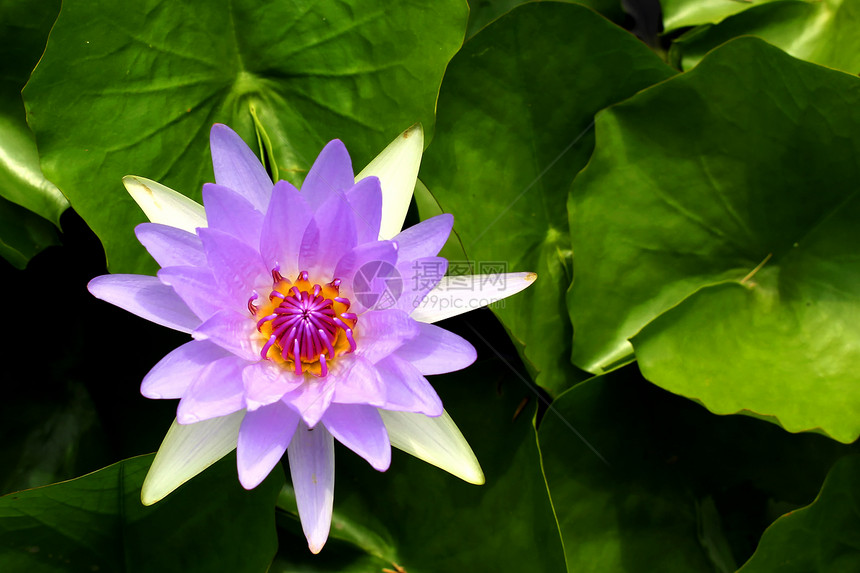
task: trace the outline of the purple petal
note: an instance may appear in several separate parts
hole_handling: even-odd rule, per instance
[[[316,250],[312,251],[306,247],[304,237],[299,259],[300,269],[309,271],[312,276],[331,276],[337,262],[357,244],[356,225],[356,215],[351,206],[342,194],[333,194],[328,201],[317,210],[314,220],[319,231],[319,238]]]
[[[155,365],[144,378],[141,385],[141,394],[147,398],[158,399],[166,399],[181,398],[193,381],[209,363],[231,355],[227,351],[215,345],[205,341],[191,341],[177,348],[168,354]]]
[[[419,329],[419,335],[413,339],[408,341],[395,351],[396,356],[412,364],[423,375],[430,375],[451,372],[465,368],[473,363],[476,359],[476,350],[470,343],[458,335],[436,326],[424,323],[418,323]]]
[[[289,404],[300,413],[305,423],[310,427],[315,427],[331,403],[335,388],[336,377],[331,371],[328,376],[320,378],[306,375],[304,383],[294,390],[288,392],[282,397],[282,401]]]
[[[355,184],[354,174],[350,157],[343,143],[336,139],[328,143],[322,150],[311,168],[302,185],[302,192],[311,208],[315,212],[334,195],[342,195]]]
[[[330,528],[333,504],[334,472],[334,446],[332,436],[322,424],[311,430],[301,422],[288,447],[288,453],[291,477],[303,530],[310,549],[314,554],[319,553],[327,539]]]
[[[229,301],[234,308],[246,308],[248,300],[258,284],[269,282],[269,271],[264,264],[258,250],[248,245],[240,240],[225,233],[209,229],[200,229],[199,233],[212,271],[217,285],[224,293],[223,297]]]
[[[316,263],[318,257],[318,253],[321,240],[320,232],[315,220],[311,219],[308,224],[303,234],[300,248],[298,252],[298,270],[309,270],[310,266]]]
[[[379,471],[386,471],[390,465],[391,457],[391,448],[387,431],[377,408],[369,406],[332,404],[327,411],[322,421],[328,431],[340,442],[367,461],[373,467]]]
[[[114,274],[96,277],[88,283],[88,290],[96,297],[119,307],[154,323],[183,332],[190,333],[200,324],[200,319],[170,286],[165,285],[156,277],[137,275]]]
[[[359,245],[343,256],[338,262],[332,276],[341,279],[345,294],[352,302],[351,311],[360,313],[377,307],[386,308],[392,304],[389,297],[384,296],[387,292],[395,294],[402,289],[402,281],[396,270],[397,249],[396,244],[390,241],[382,241]]]
[[[347,357],[339,357],[329,375],[335,377],[334,391],[332,402],[343,404],[364,404],[379,407],[386,405],[386,389],[373,364],[359,356],[351,356],[349,360],[349,365],[344,367]]]
[[[454,217],[449,214],[442,214],[421,222],[399,233],[393,239],[399,244],[399,257],[403,262],[421,258],[436,256],[442,248],[447,240],[453,227]]]
[[[286,181],[278,181],[273,189],[271,201],[263,222],[260,249],[267,268],[274,268],[278,264],[284,273],[298,272],[298,260],[304,234],[312,218],[312,212],[304,197],[296,188]]]
[[[226,233],[255,248],[259,245],[263,218],[263,214],[259,211],[246,199],[230,188],[215,184],[208,183],[203,185],[203,199],[206,211],[208,223],[208,228]]]
[[[255,154],[235,132],[225,125],[214,124],[210,133],[210,143],[215,179],[218,184],[231,188],[244,197],[260,212],[265,212],[267,207],[273,184],[267,172]]]
[[[239,432],[237,447],[237,464],[240,483],[246,489],[252,489],[261,483],[280,460],[287,448],[297,428],[300,418],[291,408],[281,402],[277,402],[254,411],[249,411],[243,420]]]
[[[448,261],[440,257],[425,257],[409,262],[398,263],[397,268],[403,279],[403,293],[393,307],[410,314],[417,308],[423,305],[428,293],[434,289],[447,271]],[[431,304],[431,301],[425,304]]]
[[[249,411],[253,411],[263,406],[274,403],[282,398],[284,394],[295,389],[304,382],[304,376],[298,375],[291,371],[265,360],[249,365],[243,371],[243,379],[245,390],[246,405]]]
[[[181,424],[189,424],[221,416],[231,414],[244,408],[244,389],[241,373],[245,365],[243,360],[234,356],[230,356],[213,362],[203,369],[182,397],[177,410],[177,421]]]
[[[255,362],[260,360],[260,356],[256,347],[252,342],[252,337],[256,331],[255,321],[247,315],[230,310],[221,310],[212,316],[195,330],[191,335],[198,340],[208,340],[214,343],[235,355],[249,362]]]
[[[224,297],[225,293],[218,288],[214,277],[209,269],[197,267],[168,267],[158,271],[158,279],[165,285],[169,285],[191,310],[202,320],[207,319],[229,303]]]
[[[378,177],[367,177],[354,185],[345,195],[355,213],[358,243],[360,244],[378,240],[382,214],[382,192]]]
[[[176,266],[202,266],[206,264],[206,260],[201,241],[195,234],[170,226],[151,223],[142,223],[135,228],[135,233],[138,239],[150,254],[161,267]]]
[[[414,366],[396,356],[391,356],[374,365],[386,389],[386,404],[382,407],[387,410],[415,412],[431,416],[440,416],[443,411],[443,406],[441,401],[433,388]]]
[[[405,312],[398,310],[384,310],[382,311],[370,311],[360,315],[356,327],[356,339],[361,340],[355,353],[373,363],[391,354],[402,345],[419,334],[418,323],[408,317]]]

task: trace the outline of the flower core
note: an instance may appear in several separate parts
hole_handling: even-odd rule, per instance
[[[256,320],[257,329],[263,336],[265,340],[260,353],[262,358],[276,362],[298,374],[307,372],[320,377],[326,377],[332,360],[339,355],[355,351],[356,347],[353,331],[358,318],[356,314],[348,312],[350,300],[340,295],[339,288],[342,280],[336,279],[322,285],[310,281],[308,271],[301,271],[295,281],[286,280],[277,269],[272,269],[273,285],[265,303],[259,307],[255,303],[258,297],[257,292],[248,300],[248,309]]]

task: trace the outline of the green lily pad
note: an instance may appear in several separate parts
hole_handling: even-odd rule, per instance
[[[565,571],[563,549],[542,472],[533,421],[537,399],[525,376],[514,372],[467,329],[462,335],[475,341],[481,360],[461,373],[430,377],[446,407],[472,447],[486,475],[485,485],[472,485],[395,449],[390,469],[384,473],[376,472],[363,460],[342,448],[337,448],[335,496],[331,538],[321,554],[334,553],[344,570],[378,572],[382,566],[396,572],[398,566],[409,573],[435,573],[441,571],[538,571],[549,573]],[[311,571],[298,567],[303,558],[289,550],[279,556],[280,571]],[[279,507],[294,511],[292,501],[282,497]],[[301,536],[296,518],[292,530]]]
[[[467,21],[467,5],[461,0],[447,0],[430,4],[365,0],[345,4],[336,0],[260,4],[254,0],[220,1],[191,6],[180,3],[145,2],[130,6],[106,0],[70,0],[64,3],[43,57],[24,91],[30,125],[35,132],[45,174],[65,191],[76,210],[102,240],[113,272],[152,271],[153,263],[134,239],[132,227],[144,217],[122,187],[121,177],[130,173],[154,179],[199,200],[202,182],[213,180],[208,147],[208,132],[214,121],[229,124],[249,142],[257,142],[253,113],[265,128],[280,177],[298,183],[328,139],[343,138],[358,169],[367,163],[400,132],[419,120],[431,133],[437,93],[446,64],[460,46]]]
[[[539,384],[555,394],[583,377],[569,364],[571,328],[564,311],[564,294],[572,278],[572,255],[564,206],[571,180],[587,161],[593,146],[592,117],[597,111],[673,74],[643,43],[589,9],[573,4],[544,2],[521,5],[473,36],[451,62],[439,98],[436,135],[422,162],[422,178],[445,211],[455,214],[455,229],[478,274],[485,268],[506,266],[508,271],[535,271],[539,277],[533,286],[493,309],[521,349]]]
[[[144,507],[140,501],[140,489],[153,457],[149,455],[123,461],[83,477],[66,482],[7,495],[0,499],[0,568],[5,571],[50,572],[66,571],[191,572],[228,571],[256,573],[266,569],[277,549],[273,507],[277,493],[284,481],[282,472],[276,471],[256,489],[250,492],[243,490],[236,479],[235,456],[229,456],[154,506]]]
[[[860,353],[860,262],[854,254],[860,231],[854,223],[860,204],[856,182],[860,177],[860,79],[792,58],[760,40],[745,37],[722,46],[692,70],[602,113],[597,122],[598,145],[591,163],[575,181],[569,206],[573,244],[577,254],[576,278],[568,300],[575,331],[574,363],[596,373],[630,357],[630,339],[648,325],[633,341],[646,378],[660,386],[698,400],[718,414],[745,410],[776,419],[791,432],[819,428],[836,439],[852,442],[860,432],[860,386],[856,366]]]
[[[784,50],[792,56],[856,75],[860,72],[860,39],[855,31],[860,27],[860,3],[838,0],[786,0],[755,7],[728,19],[717,25],[694,29],[675,41],[670,51],[670,58],[684,69],[691,69],[713,48],[735,37],[745,35],[755,35]]]
[[[568,571],[580,573],[732,572],[753,553],[758,535],[769,525],[767,507],[776,503],[791,509],[812,501],[832,463],[851,449],[816,434],[793,435],[746,417],[715,417],[698,405],[649,385],[632,365],[584,382],[560,395],[545,414],[538,433],[543,466],[564,542]]]
[[[728,17],[750,9],[758,5],[778,1],[776,0],[661,0],[660,4],[662,8],[663,16],[664,32],[669,32],[680,28],[705,24],[717,23]]]
[[[781,517],[765,532],[753,557],[740,569],[738,573],[768,573],[776,570],[782,573],[822,573],[860,570],[860,503],[857,486],[860,481],[860,456],[851,456],[842,459],[835,465],[826,480],[817,499],[809,506]]]

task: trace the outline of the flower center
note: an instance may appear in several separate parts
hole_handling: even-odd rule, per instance
[[[258,308],[255,302],[257,298],[256,292],[248,301],[249,312],[257,319],[257,329],[265,339],[261,352],[261,357],[281,364],[299,374],[306,372],[322,377],[327,376],[331,360],[342,354],[355,351],[357,345],[352,334],[358,316],[349,312],[350,300],[340,296],[339,288],[341,281],[337,278],[323,285],[311,283],[307,271],[302,271],[292,283],[275,269],[272,272],[273,285],[267,301]]]

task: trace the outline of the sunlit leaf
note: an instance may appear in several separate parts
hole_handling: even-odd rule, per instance
[[[669,32],[679,28],[704,24],[717,23],[730,16],[752,8],[758,5],[778,1],[776,0],[661,0],[660,4],[662,8],[663,16],[664,31]]]
[[[219,1],[200,4],[151,0],[130,5],[108,1],[70,0],[65,2],[43,57],[24,93],[31,126],[36,134],[45,174],[59,185],[105,245],[112,271],[124,272],[155,268],[130,231],[143,217],[119,181],[127,174],[146,176],[199,200],[202,182],[213,180],[208,148],[208,131],[214,122],[228,123],[256,148],[257,136],[253,113],[264,127],[280,177],[297,183],[328,139],[342,138],[350,150],[357,171],[402,131],[418,121],[432,134],[435,102],[444,67],[462,41],[468,10],[463,0],[425,2],[364,0],[345,4],[337,0],[289,2]]]
[[[575,182],[569,206],[577,275],[568,299],[575,331],[574,362],[597,373],[630,355],[628,339],[665,312],[633,341],[646,378],[667,389],[698,400],[718,414],[747,410],[777,420],[789,431],[820,429],[840,441],[853,441],[860,433],[860,386],[856,366],[860,358],[860,261],[854,247],[860,239],[858,181],[860,177],[860,79],[793,59],[762,41],[748,38],[727,43],[690,72],[645,92],[601,115],[597,123],[598,143],[594,158]]]
[[[673,74],[644,44],[591,10],[578,5],[548,2],[527,4],[513,10],[473,37],[451,62],[439,99],[437,133],[422,162],[422,178],[442,208],[455,216],[454,228],[478,274],[506,267],[508,271],[534,271],[539,276],[534,286],[493,308],[523,352],[540,385],[557,393],[582,376],[569,365],[571,329],[564,310],[564,294],[572,278],[572,258],[565,205],[571,179],[587,162],[593,146],[592,119],[597,111]]]
[[[721,44],[735,37],[745,35],[755,35],[784,50],[792,56],[853,74],[860,72],[860,38],[855,32],[860,26],[860,3],[840,0],[784,0],[753,8],[731,17],[715,26],[694,29],[673,43],[670,55],[684,69],[689,69],[696,65],[706,53]]]

